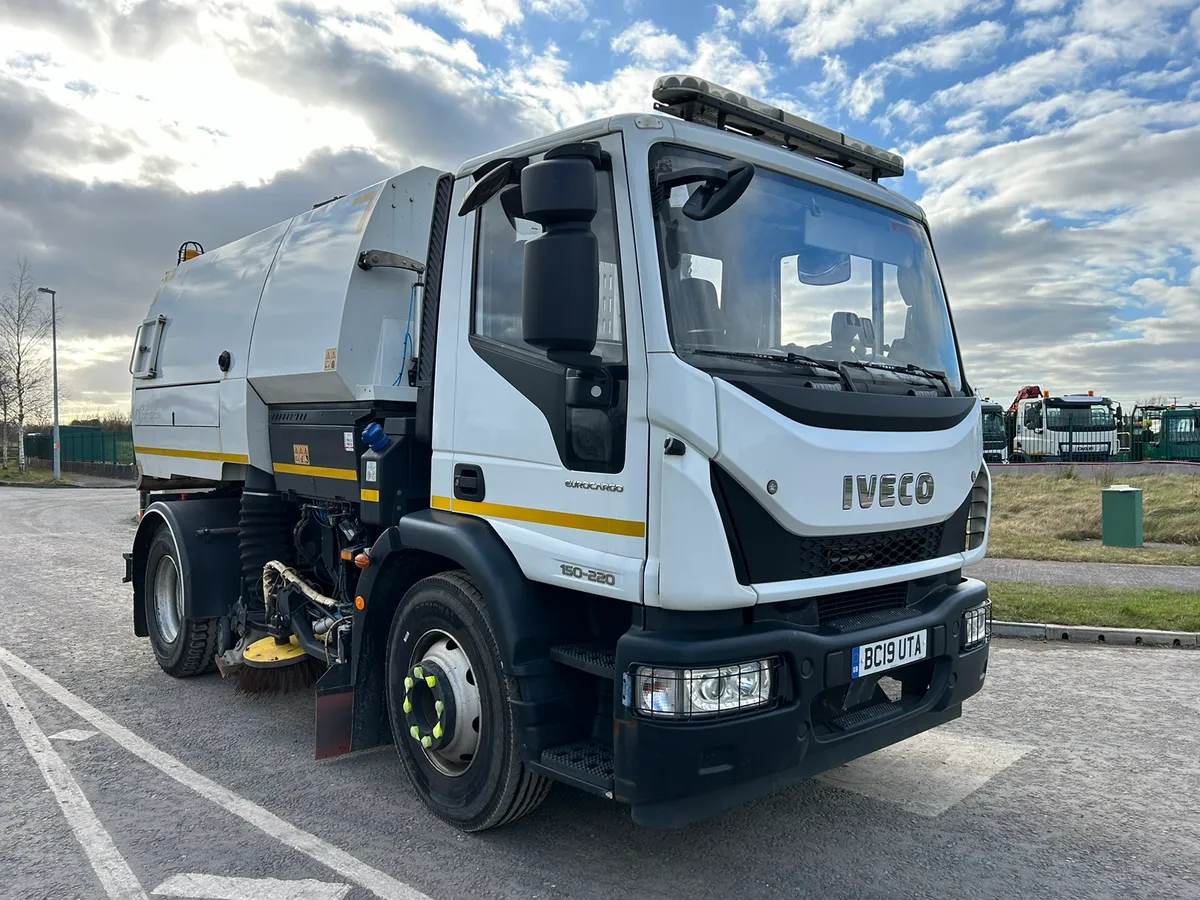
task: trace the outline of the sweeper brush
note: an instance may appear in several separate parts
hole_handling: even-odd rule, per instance
[[[258,640],[246,649],[241,665],[234,673],[236,693],[257,696],[307,690],[313,687],[325,671],[325,666],[318,660],[306,654],[294,636],[287,639],[268,637]]]

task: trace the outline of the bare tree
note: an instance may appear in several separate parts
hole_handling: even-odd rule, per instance
[[[26,419],[41,411],[50,400],[50,363],[44,354],[43,344],[49,334],[51,323],[49,311],[42,305],[33,279],[31,266],[27,258],[18,257],[15,270],[9,272],[9,285],[0,300],[0,367],[7,370],[11,383],[12,405],[15,412],[18,448],[18,466],[22,471],[26,467],[24,443]]]
[[[10,415],[13,402],[13,392],[11,379],[2,354],[0,354],[0,468],[7,470],[9,466],[9,436],[11,419]]]

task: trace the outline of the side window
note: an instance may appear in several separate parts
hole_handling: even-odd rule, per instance
[[[543,352],[525,343],[522,337],[521,292],[525,242],[540,233],[541,227],[534,222],[519,219],[511,226],[497,195],[479,210],[474,286],[473,334],[543,356]],[[592,224],[598,240],[600,258],[598,336],[595,352],[607,363],[619,364],[625,361],[623,306],[620,284],[612,176],[610,172],[597,172],[599,207]]]
[[[1024,423],[1026,427],[1033,428],[1038,428],[1042,427],[1041,407],[1036,404],[1031,404],[1025,408],[1024,419]]]

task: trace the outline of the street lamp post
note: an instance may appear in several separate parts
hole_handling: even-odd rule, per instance
[[[57,360],[56,307],[56,291],[43,287],[39,287],[37,292],[51,295],[52,313],[52,340],[53,418],[54,425],[53,438],[53,476],[55,481],[61,480],[60,443],[59,398],[58,383]]]

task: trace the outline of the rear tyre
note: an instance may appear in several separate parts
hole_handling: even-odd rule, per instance
[[[481,593],[464,571],[434,575],[415,584],[401,600],[391,627],[387,655],[387,705],[397,750],[410,780],[424,804],[440,818],[463,831],[477,832],[505,825],[533,811],[544,801],[552,784],[528,769],[522,758],[510,701],[520,699],[517,682],[503,674],[498,643]]]
[[[182,678],[205,674],[215,669],[215,653],[220,621],[214,618],[192,619],[185,616],[184,569],[170,530],[164,526],[159,529],[151,542],[147,556],[145,580],[146,600],[146,617],[151,645],[158,664],[170,676]]]
[[[1017,451],[1010,456],[1009,461],[1010,463],[1017,464],[1028,463],[1029,459],[1025,453],[1021,451]]]

